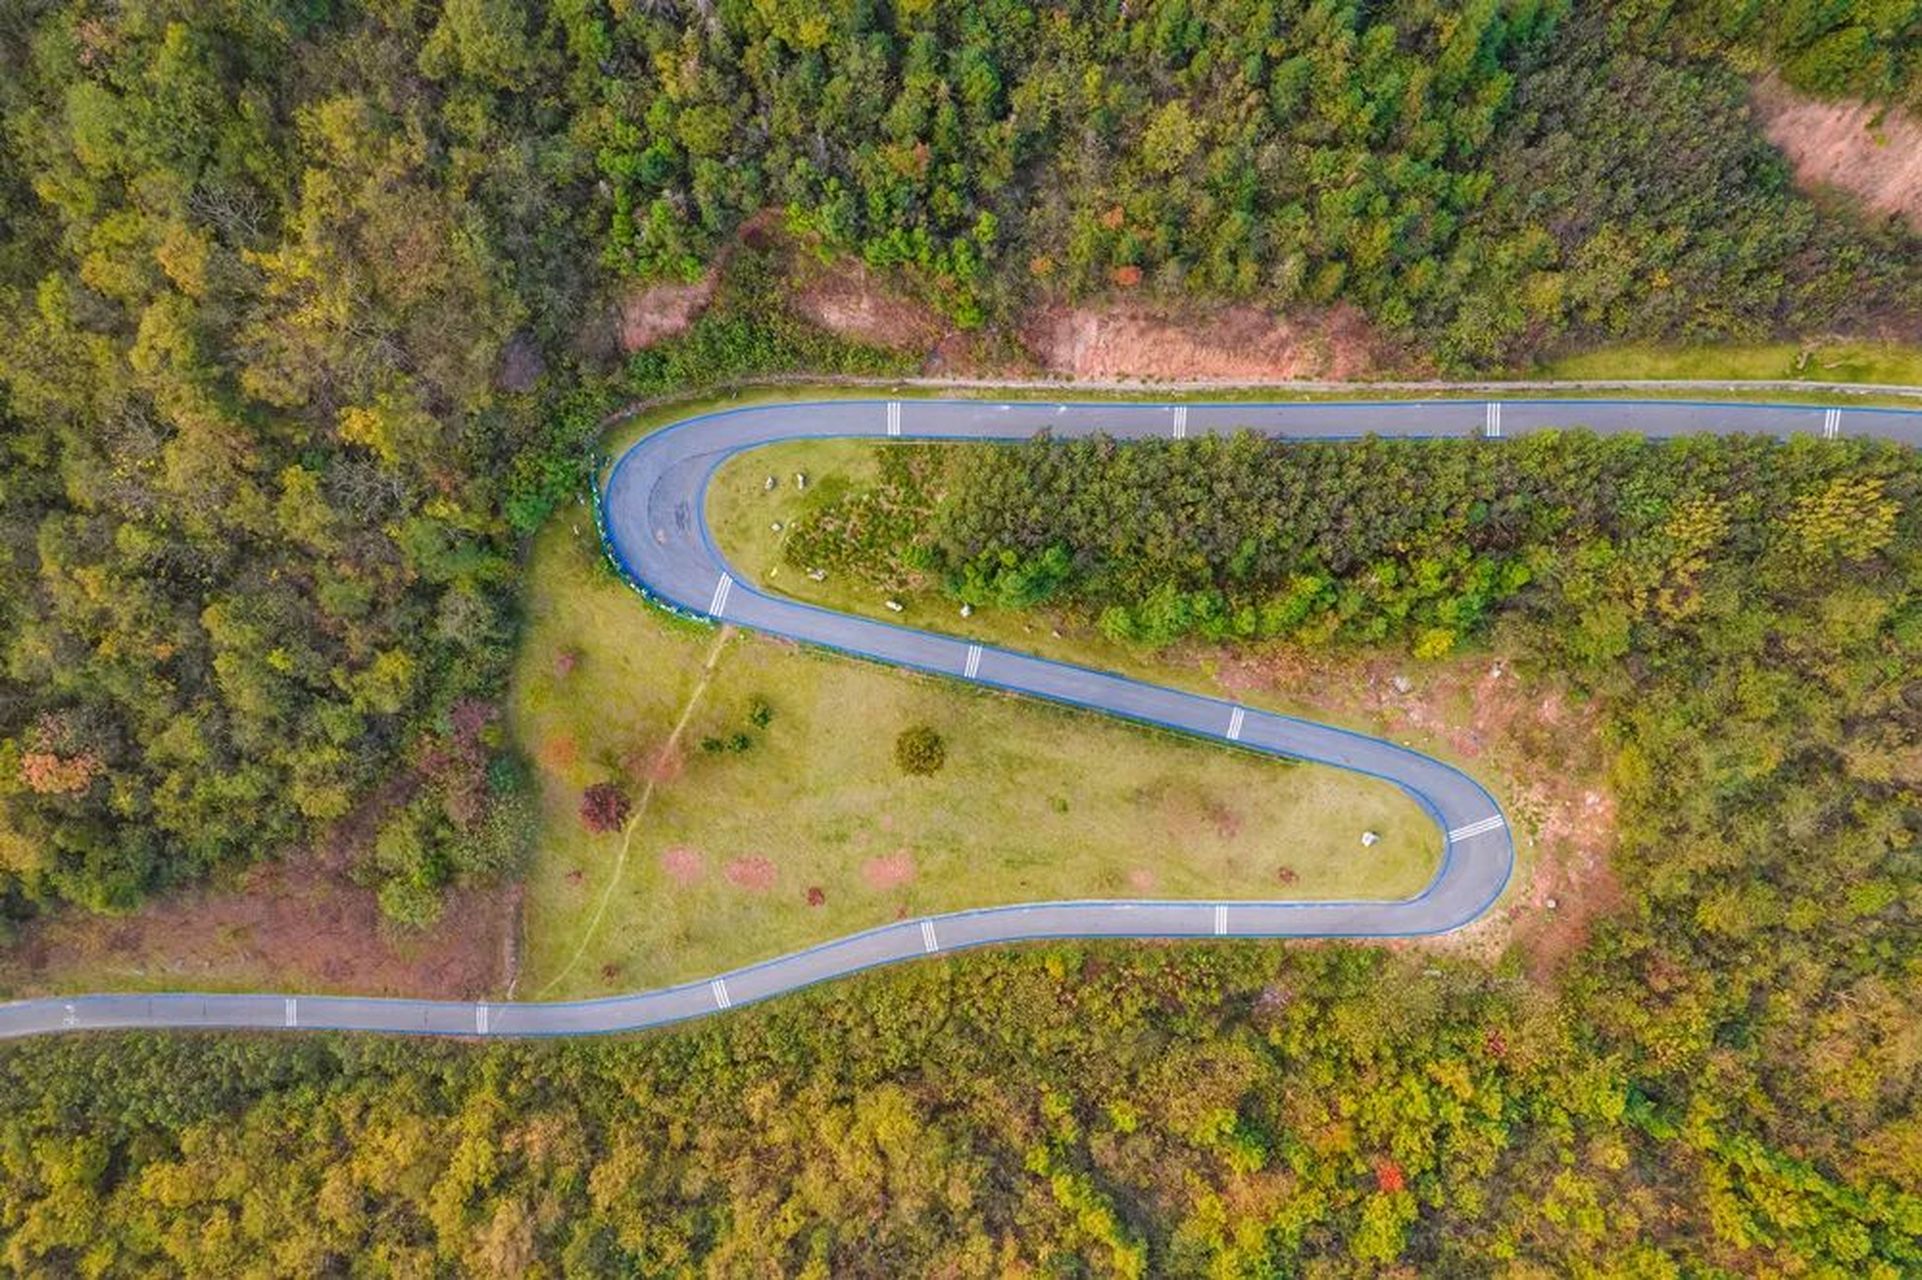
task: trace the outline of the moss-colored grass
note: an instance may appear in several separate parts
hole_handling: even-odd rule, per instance
[[[617,777],[638,797],[644,775],[697,687],[718,633],[652,611],[596,564],[591,532],[559,521],[536,542],[529,573],[528,623],[512,697],[515,729],[538,768],[545,796],[544,831],[528,886],[522,997],[586,995],[689,979],[905,916],[1008,902],[1096,896],[1243,897],[1403,897],[1431,878],[1440,836],[1413,802],[1388,784],[1327,769],[1286,764],[1082,713],[739,634],[721,645],[711,679],[689,718],[684,750],[634,824],[623,870],[615,879],[624,836],[586,834],[576,813],[584,786]],[[895,734],[914,723],[934,726],[947,740],[947,766],[932,778],[903,777],[890,756]],[[699,742],[742,732],[754,739],[745,751],[708,754]],[[609,908],[575,964],[569,963],[610,882]],[[757,695],[774,709],[764,730],[747,719]],[[760,863],[772,865],[768,888],[738,884]],[[889,884],[889,871],[912,867],[912,879]],[[1380,832],[1382,843],[1363,849],[1362,831]],[[693,874],[669,868],[671,850]]]
[[[1793,380],[1922,386],[1922,349],[1895,344],[1845,341],[1684,347],[1670,346],[1632,346],[1608,348],[1555,360],[1538,371],[1541,377],[1563,379],[1634,379]]]
[[[718,545],[746,581],[822,606],[900,623],[1215,696],[1231,696],[1252,706],[1329,722],[1377,735],[1386,727],[1374,719],[1342,709],[1347,690],[1227,688],[1219,677],[1221,650],[1193,643],[1160,653],[1111,640],[1089,618],[1070,610],[1047,609],[1028,611],[982,608],[965,618],[935,582],[891,593],[841,574],[816,583],[801,569],[782,563],[784,534],[798,516],[840,494],[872,482],[878,473],[873,440],[803,440],[767,446],[737,455],[718,469],[709,492],[708,517]],[[1515,813],[1506,778],[1485,759],[1464,758],[1441,733],[1407,736],[1407,744],[1468,769]],[[807,490],[796,491],[791,478],[797,470],[810,476]],[[765,491],[765,478],[772,473],[782,481],[773,492]],[[1456,663],[1474,664],[1484,659],[1463,653]],[[1530,846],[1524,842],[1519,853],[1526,867]],[[886,607],[890,597],[903,607],[899,613]],[[1454,708],[1465,721],[1469,707]],[[1411,672],[1424,665],[1408,659]]]

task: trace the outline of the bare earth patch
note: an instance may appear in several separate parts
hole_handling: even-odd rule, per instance
[[[1877,212],[1902,216],[1922,231],[1922,121],[1898,109],[1850,101],[1822,101],[1802,97],[1775,79],[1758,82],[1752,98],[1765,134],[1788,158],[1800,183],[1835,187],[1852,195]]]
[[[538,752],[541,763],[553,772],[560,773],[571,769],[579,760],[579,746],[573,736],[563,731],[549,736],[541,742]]]
[[[857,260],[838,260],[832,264],[800,272],[794,302],[796,311],[814,324],[843,338],[896,351],[930,352],[948,332],[948,326],[936,311],[882,284]]]
[[[691,284],[656,284],[632,290],[621,299],[619,306],[619,339],[622,352],[629,354],[646,349],[684,332],[703,312],[711,299],[716,285],[717,271],[711,270],[700,280]]]
[[[701,853],[687,846],[677,845],[668,848],[661,853],[660,864],[663,870],[675,883],[685,886],[698,882],[705,874],[705,864]]]
[[[762,856],[750,856],[731,860],[723,872],[729,881],[739,887],[755,892],[764,892],[773,888],[778,877],[777,868],[773,862]]]
[[[917,874],[912,852],[904,847],[890,854],[867,860],[863,866],[863,877],[870,890],[883,891],[911,883]]]
[[[1143,867],[1137,867],[1130,870],[1128,874],[1128,883],[1131,890],[1138,893],[1145,893],[1152,892],[1157,884],[1157,877],[1151,869]]]
[[[20,996],[74,984],[182,989],[239,988],[461,999],[483,998],[506,988],[511,948],[503,944],[513,928],[517,887],[450,891],[440,923],[421,931],[402,929],[383,919],[373,892],[352,883],[343,873],[311,863],[256,866],[234,889],[196,892],[152,904],[132,916],[110,919],[72,914],[30,924],[0,962],[0,983]]]
[[[1283,318],[1249,305],[1164,312],[1136,303],[1099,307],[1050,309],[1033,316],[1024,327],[1024,339],[1046,370],[1078,378],[1189,380],[1351,379],[1381,371],[1386,361],[1379,341],[1358,311],[1340,306],[1316,316]]]
[[[1224,658],[1219,675],[1228,689],[1314,690],[1314,706],[1361,719],[1375,732],[1398,741],[1419,737],[1442,745],[1478,770],[1509,780],[1505,800],[1523,858],[1515,883],[1499,908],[1464,930],[1437,939],[1397,945],[1462,947],[1491,957],[1517,945],[1531,975],[1545,980],[1585,939],[1594,920],[1620,904],[1621,893],[1608,862],[1615,845],[1615,808],[1607,786],[1600,706],[1578,701],[1561,684],[1519,673],[1507,659],[1473,656],[1432,664],[1389,656],[1349,658],[1295,650],[1278,650],[1254,658]]]

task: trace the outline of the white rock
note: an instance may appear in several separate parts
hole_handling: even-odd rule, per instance
[[[807,479],[805,472],[796,472],[795,479],[796,488],[802,490],[806,489]]]
[[[806,576],[812,581],[819,582],[825,581],[827,575],[826,571],[818,569],[813,569],[808,572]]]
[[[959,615],[963,618],[967,618],[971,616],[973,611],[971,604],[964,603],[960,608]]]
[[[885,603],[886,607],[891,611],[899,613],[903,611],[904,607],[902,603],[893,599],[888,599]]]
[[[1361,844],[1365,847],[1371,847],[1379,842],[1380,838],[1377,832],[1371,831],[1365,831],[1361,837]]]
[[[783,530],[783,524],[777,521],[771,523],[770,528],[772,532],[779,533]]]
[[[1552,896],[1545,899],[1545,905],[1548,910],[1555,910],[1558,906],[1558,899]]]
[[[1405,675],[1397,674],[1390,681],[1397,693],[1406,694],[1412,690],[1412,683]]]
[[[777,488],[778,482],[776,477],[772,475],[768,475],[765,479],[764,486],[764,491],[771,492]]]

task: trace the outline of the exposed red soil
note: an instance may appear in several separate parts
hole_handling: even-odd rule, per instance
[[[569,769],[579,761],[579,747],[577,741],[570,734],[559,732],[549,736],[541,742],[538,752],[541,763],[551,771],[558,773]]]
[[[710,269],[702,279],[691,284],[656,284],[634,289],[621,298],[618,308],[620,348],[626,355],[646,349],[682,333],[702,314],[713,295],[718,277],[718,269]]]
[[[505,990],[518,886],[452,890],[439,923],[420,932],[397,927],[383,918],[373,893],[318,862],[254,867],[233,889],[200,891],[153,903],[132,916],[111,919],[73,914],[31,924],[0,961],[0,980],[22,995],[44,990],[68,974],[85,973],[111,985],[118,974],[188,990],[207,986],[473,999]]]
[[[870,889],[883,891],[911,883],[916,876],[916,866],[911,850],[901,848],[890,854],[870,859],[863,864],[862,872],[864,880]]]
[[[793,306],[802,317],[830,332],[853,341],[898,351],[931,352],[942,340],[950,328],[937,312],[880,282],[861,262],[847,259],[799,272]]]
[[[1154,890],[1158,882],[1157,878],[1153,870],[1143,867],[1138,867],[1130,870],[1128,874],[1128,884],[1131,890],[1138,893],[1146,893]]]
[[[1381,372],[1387,363],[1382,344],[1358,311],[1342,306],[1311,316],[1281,317],[1252,306],[1163,310],[1136,303],[1118,303],[1096,307],[1054,307],[1033,314],[1023,326],[1023,339],[1049,372],[1085,379],[1223,380],[1350,379]]]
[[[1901,216],[1922,231],[1922,120],[1893,106],[1886,108],[1856,101],[1826,101],[1804,98],[1773,78],[1757,83],[1752,100],[1765,135],[1787,156],[1799,183],[1840,188],[1876,212]]]
[[[724,871],[726,878],[736,886],[755,892],[764,892],[773,888],[778,878],[778,872],[774,863],[765,857],[749,856],[730,860]]]
[[[684,754],[676,744],[670,744],[654,755],[649,770],[649,775],[657,784],[668,784],[679,778],[684,771],[686,759]]]
[[[664,872],[676,883],[684,886],[694,884],[705,876],[705,860],[699,852],[687,846],[677,845],[665,849],[660,856],[660,864]]]
[[[1232,841],[1241,833],[1243,818],[1223,800],[1190,787],[1164,782],[1143,790],[1139,797],[1161,821],[1170,839],[1179,846],[1197,837],[1211,834],[1222,841]]]
[[[1615,809],[1607,784],[1600,707],[1578,701],[1562,685],[1518,672],[1509,661],[1481,656],[1428,664],[1391,656],[1357,659],[1277,649],[1257,657],[1223,659],[1220,678],[1229,689],[1314,690],[1313,707],[1358,719],[1386,737],[1440,744],[1464,760],[1484,762],[1477,770],[1492,781],[1499,778],[1525,864],[1500,908],[1473,926],[1443,938],[1409,945],[1462,947],[1492,955],[1516,945],[1531,976],[1544,980],[1583,943],[1594,920],[1619,906],[1623,895],[1608,863],[1615,844]]]

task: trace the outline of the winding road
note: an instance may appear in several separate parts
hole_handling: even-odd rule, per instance
[[[912,399],[772,403],[695,416],[644,436],[617,461],[604,492],[608,548],[637,590],[676,610],[897,665],[1086,708],[1272,754],[1333,765],[1390,780],[1423,805],[1446,836],[1435,879],[1414,897],[1390,901],[1073,901],[1004,906],[898,922],[691,983],[642,993],[576,1002],[508,1003],[252,994],[104,994],[0,1003],[0,1038],[110,1028],[319,1029],[489,1037],[610,1033],[664,1025],[729,1009],[883,964],[995,943],[1066,938],[1333,937],[1385,938],[1446,932],[1475,920],[1497,900],[1511,875],[1515,849],[1501,809],[1481,785],[1454,767],[1381,739],[1103,672],[770,596],[739,580],[710,537],[703,510],[707,485],[720,462],[747,448],[796,439],[850,437],[998,441],[1105,433],[1118,439],[1181,438],[1248,430],[1284,438],[1515,436],[1555,426],[1659,436],[1717,433],[1879,437],[1922,445],[1922,411],[1664,400],[1550,400],[1148,404]]]

